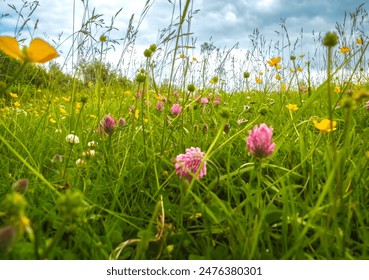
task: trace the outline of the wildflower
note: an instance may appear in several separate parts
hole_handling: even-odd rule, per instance
[[[209,103],[209,102],[208,98],[204,97],[202,99],[201,97],[200,103],[203,105],[205,105]]]
[[[20,102],[17,101],[12,104],[16,107],[20,107],[21,106]]]
[[[70,98],[64,97],[62,97],[63,101],[68,102],[70,101]]]
[[[12,190],[20,193],[23,193],[28,189],[29,181],[27,178],[22,178],[24,179],[21,179],[15,182],[12,186]]]
[[[309,90],[308,89],[306,86],[302,85],[300,86],[299,87],[299,92],[301,93],[305,93]]]
[[[320,133],[325,134],[323,133],[330,132],[336,130],[336,121],[332,121],[328,119],[324,119],[320,122],[316,121],[318,120],[313,120],[314,125],[319,131],[320,129]]]
[[[279,56],[277,57],[273,57],[266,63],[268,63],[270,67],[276,67],[276,69],[279,65],[280,60],[281,62],[281,57]]]
[[[256,84],[261,84],[262,82],[262,81],[259,77],[255,77],[255,80]]]
[[[14,93],[9,93],[9,95],[13,98],[18,98],[18,95]]]
[[[296,69],[300,72],[302,72],[304,70],[300,67],[299,67]]]
[[[341,90],[340,86],[335,86],[334,91],[336,93],[340,93],[341,91]]]
[[[55,133],[59,133],[57,134],[62,133],[62,129],[55,129]]]
[[[124,118],[120,118],[118,121],[118,125],[121,126],[125,126],[126,124],[126,120]]]
[[[156,110],[160,112],[162,111],[164,107],[164,103],[162,101],[158,101],[158,102],[156,106]]]
[[[90,158],[94,157],[96,153],[95,150],[91,149],[86,151],[85,151],[81,154],[84,156],[88,158]]]
[[[66,115],[69,113],[62,107],[61,108],[60,106],[59,111],[62,115]]]
[[[91,88],[94,86],[94,83],[90,80],[87,84],[88,87]]]
[[[172,114],[176,116],[180,114],[182,110],[182,107],[178,104],[174,104],[171,108]]]
[[[54,124],[55,122],[56,124],[56,120],[54,118],[50,117],[49,121]]]
[[[0,252],[7,252],[10,248],[11,246],[14,242],[16,238],[16,228],[12,226],[7,226],[0,229]]]
[[[276,80],[280,81],[281,80],[281,76],[278,74],[275,76]]]
[[[356,40],[357,44],[362,45],[363,44],[363,40],[360,38],[356,38]]]
[[[264,123],[259,126],[254,126],[253,130],[249,130],[249,136],[246,141],[246,145],[251,155],[261,158],[266,157],[272,154],[275,148],[275,143],[272,141],[273,129],[271,126],[269,127]]]
[[[217,96],[213,102],[215,105],[220,105],[221,104],[221,100],[220,96]]]
[[[99,144],[98,143],[94,141],[91,141],[87,143],[87,146],[90,147],[95,147]]]
[[[337,35],[333,32],[327,32],[324,38],[323,39],[323,45],[327,47],[332,47],[336,45],[337,45],[338,41],[338,39]]]
[[[103,129],[105,133],[111,135],[115,126],[115,120],[110,115],[106,115],[102,120],[99,125],[98,130],[99,135],[101,133],[101,129]]]
[[[89,117],[93,119],[96,119],[98,117],[96,115],[90,114]]]
[[[66,136],[66,141],[71,144],[78,144],[79,142],[79,137],[73,134],[70,134]]]
[[[297,105],[293,104],[287,104],[286,107],[288,109],[291,111],[297,111],[299,109]]]
[[[200,148],[190,147],[192,148],[186,149],[186,154],[180,154],[175,158],[176,164],[175,162],[176,173],[180,178],[185,177],[189,180],[193,180],[192,179],[195,174],[199,180],[207,173],[206,166],[206,161],[204,161],[205,153],[201,152]]]
[[[287,86],[284,82],[281,86],[283,90],[286,90],[287,88]]]
[[[40,38],[36,38],[32,40],[29,47],[25,47],[21,50],[18,42],[15,38],[8,36],[0,36],[0,49],[8,55],[15,58],[19,59],[26,63],[30,62],[33,63],[45,63],[59,56],[54,48],[46,42]]]
[[[77,166],[77,167],[81,167],[85,165],[86,164],[85,160],[84,160],[80,158],[78,159],[77,159],[75,163]]]
[[[246,119],[239,119],[238,121],[237,119],[237,124],[240,125],[243,123],[248,122],[248,120]]]
[[[183,59],[184,57],[185,59],[185,55],[183,53],[178,56]]]
[[[57,162],[61,163],[63,160],[63,156],[59,154],[56,154],[51,161],[52,162],[54,163]]]
[[[342,54],[346,53],[350,51],[350,48],[346,46],[342,46],[340,49],[340,51]]]

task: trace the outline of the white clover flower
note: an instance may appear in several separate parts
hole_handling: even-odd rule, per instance
[[[89,141],[87,145],[89,146],[87,147],[95,147],[99,144],[98,143],[94,141],[90,141],[90,143]]]
[[[81,154],[84,156],[90,158],[94,157],[96,153],[95,154],[95,150],[90,149],[90,150],[85,151]]]
[[[73,134],[70,134],[66,136],[66,141],[71,144],[78,144],[79,142],[79,137]]]
[[[79,167],[80,167],[84,166],[86,162],[84,162],[86,161],[80,158],[76,160],[75,164]]]

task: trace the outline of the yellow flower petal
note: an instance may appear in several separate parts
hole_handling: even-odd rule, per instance
[[[9,36],[0,36],[0,49],[6,54],[14,58],[23,59],[24,59],[24,56],[19,47],[18,41],[14,38]]]
[[[36,38],[31,41],[30,46],[27,50],[27,55],[31,62],[40,63],[45,63],[59,56],[55,49],[53,47],[43,40],[39,38]]]

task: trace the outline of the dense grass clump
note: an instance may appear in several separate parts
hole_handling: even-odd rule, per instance
[[[159,37],[159,41],[145,49],[135,76],[127,77],[128,71],[120,71],[103,59],[103,53],[110,51],[106,31],[89,50],[87,41],[70,52],[78,58],[80,52],[91,54],[92,60],[81,59],[72,73],[66,74],[61,65],[51,63],[48,68],[34,64],[32,58],[10,55],[0,40],[0,57],[2,74],[0,81],[0,256],[4,259],[369,259],[369,177],[368,110],[369,94],[365,54],[369,42],[363,33],[350,43],[339,25],[318,42],[325,62],[323,71],[314,65],[318,60],[296,54],[295,48],[286,56],[281,49],[273,55],[266,45],[258,45],[258,33],[252,35],[254,49],[241,73],[211,70],[210,61],[221,62],[231,60],[230,52],[224,52],[207,43],[201,46],[202,51],[196,58],[190,53],[189,36],[191,1],[187,0],[181,7],[180,15]],[[128,49],[134,46],[135,34],[131,22],[125,43]],[[105,26],[96,24],[94,15],[85,25],[104,30]],[[259,57],[259,62],[252,63],[250,57]],[[142,18],[152,4],[149,0]]]

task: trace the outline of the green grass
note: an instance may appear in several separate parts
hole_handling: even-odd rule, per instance
[[[118,76],[102,80],[103,64],[98,64],[95,83],[91,86],[69,76],[69,87],[49,73],[47,85],[39,88],[23,82],[9,87],[0,102],[0,230],[11,225],[18,231],[11,242],[5,233],[0,234],[0,256],[4,259],[286,259],[365,259],[369,258],[368,157],[368,111],[365,106],[368,96],[366,76],[355,67],[363,62],[367,45],[352,50],[344,61],[332,57],[332,79],[324,77],[306,93],[299,94],[297,86],[310,84],[306,68],[301,72],[289,73],[288,67],[281,82],[273,79],[278,70],[267,65],[261,86],[252,81],[263,68],[254,69],[244,88],[227,92],[222,87],[222,82],[205,78],[206,60],[198,57],[204,72],[198,74],[191,68],[190,55],[186,54],[187,61],[178,59],[180,40],[186,37],[181,28],[188,11],[182,15],[176,36],[157,45],[162,49],[169,48],[163,56],[170,55],[170,46],[174,51],[173,64],[169,65],[171,77],[165,84],[158,78],[160,71],[151,64],[156,52],[147,57],[140,78],[128,84],[117,82]],[[198,147],[206,154],[207,174],[201,180],[195,179],[189,182],[178,178],[174,165],[174,158],[190,147]],[[261,160],[251,156],[246,148],[247,131],[262,123],[273,127],[276,149],[270,157]],[[329,90],[331,94],[332,119],[338,123],[335,131],[322,134],[311,121],[329,118],[328,99]],[[112,134],[98,134],[97,129],[100,121],[108,113],[117,120],[125,118],[125,126],[116,125]],[[29,185],[26,193],[20,194],[12,190],[12,185],[21,178],[28,178]],[[72,146],[64,138],[72,132],[79,137],[80,143]],[[184,107],[180,115],[174,116],[170,109],[175,102]],[[210,102],[203,106],[196,97],[208,97]],[[287,109],[286,104],[298,104],[296,113]],[[90,158],[82,153],[94,148],[96,155]],[[156,104],[162,98],[164,111],[156,111]],[[295,65],[286,57],[282,57],[281,65]],[[339,76],[349,65],[352,69],[346,77]],[[205,84],[193,82],[196,74]],[[82,167],[75,164],[78,159],[84,159]],[[99,143],[94,147],[87,146],[92,140]],[[18,98],[10,97],[9,92],[17,92]],[[341,87],[339,94],[333,91],[336,85]],[[189,85],[194,83],[197,88],[193,92]],[[218,96],[222,104],[213,104]],[[353,79],[359,75],[360,85]],[[63,161],[56,160],[55,155],[60,155]],[[288,86],[280,91],[282,82]],[[189,9],[190,0],[183,7]],[[248,120],[238,125],[239,119]],[[18,100],[20,107],[13,105]]]

